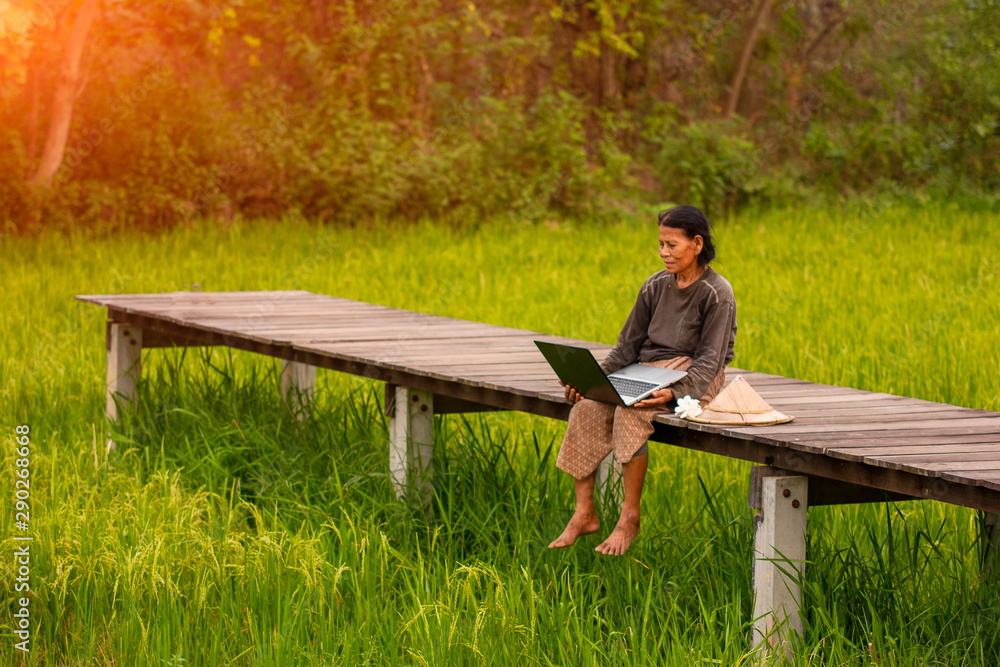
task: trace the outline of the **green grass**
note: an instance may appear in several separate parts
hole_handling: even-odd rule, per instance
[[[557,553],[544,548],[568,517],[572,484],[553,466],[564,423],[514,414],[438,418],[433,518],[392,498],[378,385],[321,370],[313,417],[298,423],[279,402],[277,362],[223,349],[147,350],[140,410],[112,434],[104,420],[104,311],[73,300],[73,294],[175,290],[304,289],[434,313],[613,343],[643,278],[658,269],[653,223],[628,219],[615,225],[498,223],[458,230],[422,223],[383,224],[344,230],[287,222],[192,227],[153,237],[3,239],[0,331],[3,444],[0,508],[0,573],[13,582],[13,433],[15,424],[31,425],[33,648],[26,661],[14,654],[11,614],[0,614],[0,663],[5,665],[596,664],[749,665],[751,513],[746,506],[747,463],[655,444],[644,501],[644,531],[626,557],[611,560],[593,553],[598,535]],[[719,269],[735,285],[740,326],[735,366],[1000,411],[996,350],[1000,332],[1000,235],[997,211],[929,204],[748,214],[718,223]],[[794,662],[803,665],[996,665],[1000,657],[998,589],[980,584],[975,512],[933,502],[811,509],[805,592],[807,629]],[[101,444],[110,434],[121,444],[109,457]],[[4,607],[13,609],[15,593],[4,586]],[[615,516],[608,506],[601,535]]]

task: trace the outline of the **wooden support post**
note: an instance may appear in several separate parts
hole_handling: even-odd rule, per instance
[[[767,476],[774,470],[764,470],[755,475],[760,481],[759,514],[755,520],[754,548],[753,595],[754,601],[752,643],[753,648],[764,647],[768,652],[783,651],[790,659],[792,643],[790,633],[803,633],[801,611],[801,584],[805,570],[808,481],[804,476]]]
[[[299,421],[305,419],[308,415],[308,410],[312,400],[314,390],[316,374],[316,368],[311,365],[288,361],[283,359],[281,373],[281,393],[284,400]]]
[[[433,446],[433,393],[401,387],[387,388],[387,397],[391,393],[392,397],[387,403],[386,409],[389,416],[389,468],[396,495],[401,499],[410,488],[419,490],[424,504],[429,503],[431,491],[431,461]]]
[[[985,584],[994,585],[1000,581],[1000,514],[988,512],[984,512],[980,515],[981,527],[982,550],[981,567],[981,578]]]
[[[612,452],[600,463],[596,473],[595,484],[595,488],[596,496],[603,502],[606,498],[609,491],[613,499],[619,506],[622,501],[622,495],[623,491],[622,482],[622,466],[614,457]]]
[[[106,409],[107,418],[113,422],[119,419],[119,406],[130,405],[134,406],[137,400],[137,388],[141,375],[142,329],[136,326],[115,322],[108,322],[106,336],[107,360]],[[109,438],[106,442],[108,451],[115,449],[114,442]]]

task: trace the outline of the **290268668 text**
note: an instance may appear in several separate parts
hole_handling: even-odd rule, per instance
[[[30,547],[33,539],[29,532],[30,510],[30,448],[30,426],[21,424],[15,427],[15,449],[14,470],[15,485],[14,496],[15,521],[14,525],[17,532],[13,538],[16,545],[14,549],[15,591],[19,596],[15,598],[13,617],[14,634],[19,641],[15,642],[15,648],[26,653],[30,650],[31,625],[30,612],[30,568],[31,558]]]

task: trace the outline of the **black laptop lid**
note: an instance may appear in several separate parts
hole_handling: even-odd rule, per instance
[[[587,349],[538,341],[534,342],[563,383],[573,386],[580,394],[592,399],[624,406],[624,403],[610,382],[591,352]]]

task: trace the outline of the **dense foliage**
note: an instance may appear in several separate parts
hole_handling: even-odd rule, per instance
[[[716,212],[754,201],[790,200],[820,191],[835,194],[930,187],[944,194],[994,188],[1000,183],[1000,72],[996,32],[1000,6],[995,0],[880,1],[788,0],[768,3],[731,118],[724,110],[758,5],[747,0],[492,0],[348,1],[296,0],[104,0],[86,45],[65,158],[51,189],[27,186],[44,141],[62,52],[79,0],[0,0],[0,217],[9,230],[37,225],[162,226],[201,216],[301,214],[311,218],[349,221],[367,217],[474,216],[507,212],[523,218],[618,211],[640,202],[687,201]]]

